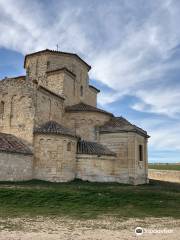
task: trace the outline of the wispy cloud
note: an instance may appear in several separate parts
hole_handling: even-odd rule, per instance
[[[45,7],[43,5],[43,1],[33,1],[29,2],[21,0],[16,1],[16,5],[12,0],[3,1],[5,0],[0,0],[0,9],[1,13],[0,20],[0,28],[1,32],[0,39],[0,46],[17,50],[24,54],[30,51],[34,51],[46,48],[54,48],[58,42],[63,49],[76,49],[76,51],[81,52],[87,50],[88,41],[85,37],[85,35],[78,21],[78,17],[80,13],[78,8],[68,8],[61,9],[61,7],[55,2],[58,8],[55,13],[54,20],[49,22],[51,17],[48,13],[43,11]]]
[[[164,87],[160,88],[158,87],[154,89],[148,90],[149,89],[143,90],[139,90],[136,92],[136,96],[143,100],[141,100],[133,105],[132,104],[132,108],[138,111],[148,112],[161,114],[166,115],[173,118],[177,118],[177,120],[180,116],[180,107],[179,103],[180,95],[180,89],[178,88],[173,88],[173,86],[169,87]]]
[[[161,151],[166,149],[171,151],[174,150],[180,150],[179,136],[180,134],[180,123],[176,122],[176,120],[172,119],[168,119],[160,118],[162,119],[153,118],[153,116],[150,118],[142,118],[142,119],[138,121],[139,125],[144,127],[148,132],[151,137],[149,140],[151,147],[155,150]]]

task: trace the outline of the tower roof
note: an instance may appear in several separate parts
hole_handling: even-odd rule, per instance
[[[49,121],[43,124],[39,127],[37,127],[34,129],[34,133],[49,134],[66,135],[66,136],[77,137],[71,130],[54,121]]]
[[[116,153],[115,153],[110,150],[105,146],[101,144],[94,142],[87,141],[81,140],[79,142],[78,140],[77,149],[77,153],[80,154],[84,154],[97,155],[101,155],[116,156]]]
[[[82,111],[87,112],[98,112],[110,115],[111,116],[113,116],[113,114],[104,110],[98,108],[84,103],[82,102],[79,103],[71,106],[66,107],[66,112],[84,112]]]
[[[4,133],[0,133],[0,152],[15,153],[23,154],[28,155],[32,155],[32,153],[29,147],[24,144],[20,139],[13,135]]]
[[[74,57],[79,60],[84,64],[85,64],[88,69],[88,72],[91,68],[92,67],[88,64],[80,57],[76,54],[75,53],[71,53],[59,51],[47,49],[45,49],[43,50],[31,53],[26,55],[24,61],[24,66],[25,68],[27,58],[35,55],[39,55],[49,53],[49,54],[62,55],[68,55]]]
[[[100,128],[100,132],[132,132],[136,132],[147,137],[149,137],[146,131],[140,128],[135,125],[130,123],[129,121],[122,117],[112,117],[111,119],[102,126]]]

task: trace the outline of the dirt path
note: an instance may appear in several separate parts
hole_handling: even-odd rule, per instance
[[[96,220],[85,220],[87,221],[64,218],[47,218],[39,217],[34,219],[26,218],[4,219],[0,219],[0,240],[121,240],[133,240],[137,239],[152,240],[177,240],[180,235],[180,220],[176,220],[169,218],[147,218],[143,220],[139,219],[117,220],[113,218],[104,218]],[[136,227],[141,227],[145,230],[150,232],[137,236],[134,231]],[[152,231],[158,231],[162,233],[152,233]]]

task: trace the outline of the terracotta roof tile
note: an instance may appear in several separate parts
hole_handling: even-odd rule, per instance
[[[0,133],[0,152],[16,153],[25,154],[31,155],[32,153],[32,152],[29,147],[25,145],[22,141],[13,135],[4,133]]]
[[[124,132],[122,131],[131,132],[136,132],[147,137],[149,137],[146,131],[140,128],[135,125],[130,123],[129,121],[122,117],[112,117],[111,119],[102,126],[99,128],[100,132]]]
[[[108,115],[113,116],[113,114],[104,110],[98,108],[84,103],[82,102],[71,106],[66,107],[66,112],[80,112],[84,111],[91,112],[98,112],[108,114]]]
[[[105,146],[101,144],[94,142],[87,141],[81,140],[79,142],[78,140],[77,149],[77,153],[80,154],[84,154],[97,155],[101,155],[116,156],[116,153],[115,153],[111,151]]]
[[[65,135],[68,136],[77,137],[71,130],[54,121],[49,121],[45,123],[41,125],[41,126],[34,129],[34,133],[49,134]]]

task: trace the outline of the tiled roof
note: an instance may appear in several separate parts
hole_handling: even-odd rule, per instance
[[[80,112],[84,111],[91,112],[98,112],[107,114],[111,116],[113,116],[113,114],[98,108],[84,103],[83,102],[70,106],[66,107],[66,112]]]
[[[69,129],[54,121],[49,121],[45,123],[41,125],[41,126],[34,129],[34,133],[49,134],[56,134],[69,136],[76,137],[74,133]]]
[[[111,151],[105,146],[101,144],[94,142],[92,142],[81,140],[79,142],[78,140],[77,149],[77,153],[80,154],[84,154],[97,155],[101,155],[116,156],[116,153],[115,153]]]
[[[26,63],[26,58],[30,56],[41,54],[45,53],[49,53],[63,55],[68,55],[76,57],[78,59],[88,67],[88,70],[92,69],[91,68],[91,66],[86,63],[83,59],[76,54],[75,53],[71,53],[59,51],[47,49],[46,49],[32,53],[26,55],[25,57],[24,64],[25,67]]]
[[[32,155],[32,153],[30,149],[19,139],[13,135],[4,133],[0,133],[0,152],[17,153],[23,154]]]
[[[122,131],[131,132],[136,132],[142,135],[148,136],[146,131],[140,128],[135,125],[130,123],[129,121],[122,117],[112,117],[111,119],[102,126],[100,128],[100,132],[124,132]]]

